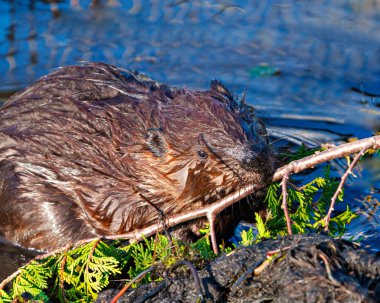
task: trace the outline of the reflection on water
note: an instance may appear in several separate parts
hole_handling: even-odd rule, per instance
[[[276,137],[287,136],[294,142],[304,141],[309,143],[331,141],[338,142],[344,138],[370,136],[374,130],[380,130],[380,2],[369,0],[312,0],[308,1],[284,0],[251,1],[245,0],[179,0],[168,1],[150,0],[114,0],[102,1],[76,0],[66,1],[0,0],[0,101],[5,99],[8,94],[23,87],[55,68],[84,61],[103,61],[126,68],[139,70],[158,80],[172,85],[196,88],[208,88],[210,79],[218,78],[238,93],[247,88],[247,97],[271,126],[272,135]],[[373,199],[380,200],[380,183],[379,179],[366,186],[357,186],[367,178],[362,177],[360,183],[352,182],[346,193],[356,197],[365,197],[373,191]],[[365,233],[370,243],[379,248],[379,208],[373,206],[370,219],[373,223],[366,225]],[[363,231],[364,220],[351,227],[350,234],[357,234]],[[364,203],[352,201],[362,211]]]
[[[102,61],[145,72],[160,80],[174,85],[206,88],[211,78],[220,78],[231,87],[238,89],[247,88],[249,97],[266,116],[277,116],[292,113],[350,119],[360,113],[364,116],[373,110],[377,119],[380,90],[380,32],[379,28],[380,12],[378,1],[345,0],[325,1],[214,1],[210,0],[180,1],[137,0],[133,1],[51,1],[0,1],[1,10],[0,55],[1,88],[7,90],[19,89],[44,74],[62,65],[74,64],[81,60]],[[282,73],[278,77],[257,78],[250,72],[263,62],[276,68]]]

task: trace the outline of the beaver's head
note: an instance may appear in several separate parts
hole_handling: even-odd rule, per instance
[[[136,154],[135,160],[144,163],[143,169],[139,171],[142,182],[138,187],[152,202],[156,201],[165,210],[172,212],[195,208],[216,201],[231,192],[249,183],[264,185],[268,183],[274,171],[274,159],[269,147],[267,134],[264,125],[255,114],[253,107],[235,99],[229,91],[217,81],[212,81],[210,91],[203,91],[173,90],[173,99],[166,102],[160,103],[155,113],[156,118],[150,120],[154,121],[146,131],[145,141],[141,148],[141,154]],[[167,200],[162,197],[172,200],[166,207]]]

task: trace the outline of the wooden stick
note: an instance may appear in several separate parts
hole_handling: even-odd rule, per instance
[[[144,278],[148,273],[155,269],[155,266],[151,266],[140,273],[135,277],[128,283],[114,296],[110,302],[111,303],[116,303],[121,296],[131,287],[133,283],[138,282]]]
[[[291,237],[293,235],[292,232],[291,221],[288,209],[287,202],[287,182],[289,178],[289,174],[291,170],[292,167],[289,167],[288,171],[287,169],[284,175],[281,183],[282,187],[282,197],[283,195],[282,207],[285,216],[288,233]]]

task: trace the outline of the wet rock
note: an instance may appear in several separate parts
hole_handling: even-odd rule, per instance
[[[337,240],[321,235],[299,236],[277,240],[268,240],[254,246],[238,249],[230,255],[223,254],[198,273],[201,283],[203,298],[203,302],[376,302],[380,296],[380,254],[363,249],[359,245],[343,240]],[[198,296],[193,277],[185,267],[180,267],[164,281],[151,283],[129,291],[120,298],[119,302],[197,302]],[[97,302],[108,302],[119,290],[110,289],[100,294]],[[266,252],[280,250],[269,261]]]

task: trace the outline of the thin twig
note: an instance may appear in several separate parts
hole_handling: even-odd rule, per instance
[[[116,303],[119,298],[131,287],[133,283],[141,281],[145,276],[147,274],[156,268],[155,267],[154,265],[146,269],[140,273],[135,277],[120,290],[116,296],[114,296],[110,303]]]
[[[152,202],[146,197],[143,194],[139,193],[139,196],[142,198],[159,213],[159,217],[163,225],[163,230],[169,241],[170,245],[172,249],[173,254],[174,254],[173,247],[174,247],[172,237],[170,233],[166,224],[166,214],[156,205]]]
[[[318,255],[322,260],[324,263],[329,280],[339,285],[340,285],[335,279],[332,275],[327,256],[322,252],[319,252]]]
[[[289,246],[282,247],[282,248],[269,251],[266,252],[266,256],[269,257],[283,252],[288,250],[292,248],[294,246],[289,245]]]
[[[190,261],[186,260],[180,260],[170,267],[169,272],[173,271],[176,268],[183,265],[188,267],[189,268],[194,280],[194,281],[198,296],[198,299],[203,299],[203,295],[200,280],[197,271],[194,266]]]
[[[98,246],[98,245],[100,241],[100,239],[96,239],[98,240],[95,240],[90,252],[88,256],[88,260],[92,261],[90,260],[92,259],[97,246]],[[91,262],[87,262],[85,269],[85,272],[88,272],[89,270],[89,263]]]
[[[21,272],[21,268],[19,269],[18,270],[14,272],[1,282],[0,286],[0,290],[2,290],[5,286],[5,285],[9,283],[18,276]]]
[[[248,267],[246,271],[237,279],[231,287],[231,290],[233,290],[240,286],[242,282],[244,282],[248,277],[252,276],[256,268],[257,268],[266,260],[263,258],[256,262],[252,265]]]
[[[380,135],[367,138],[344,144],[326,150],[293,162],[278,169],[274,174],[273,181],[281,180],[285,173],[285,172],[291,164],[294,165],[294,171],[291,173],[297,173],[306,169],[311,168],[319,164],[335,159],[350,155],[354,153],[360,152],[364,146],[370,144],[370,148],[376,149],[380,149]]]
[[[371,146],[370,144],[366,144],[362,149],[355,157],[354,159],[342,177],[340,183],[331,200],[329,211],[324,219],[325,225],[325,231],[329,231],[329,224],[331,217],[331,215],[334,210],[335,203],[340,193],[342,192],[344,184],[346,181],[349,175],[359,160]]]
[[[285,173],[283,177],[281,185],[282,185],[282,195],[283,199],[282,203],[282,207],[285,216],[288,233],[290,236],[294,235],[292,233],[291,220],[288,209],[287,202],[287,182],[289,178],[289,175],[293,168],[292,166],[289,166],[289,168]]]
[[[215,254],[218,254],[218,249],[216,236],[215,223],[216,216],[215,213],[213,213],[209,212],[211,213],[207,213],[207,217],[210,229],[210,235],[212,247]]]
[[[259,275],[274,261],[274,257],[270,257],[263,261],[260,265],[255,268],[253,272],[254,276],[258,276]]]
[[[55,255],[60,254],[71,249],[71,248],[75,248],[77,247],[76,243],[74,244],[70,241],[68,244],[63,247],[57,249],[47,253],[38,255],[33,259],[37,260],[41,260]],[[94,238],[89,241],[84,242],[87,243],[88,243],[97,239]]]
[[[62,259],[61,262],[60,267],[60,271],[58,274],[58,278],[61,295],[61,296],[65,302],[66,300],[66,296],[64,286],[64,277],[65,267],[67,259],[67,254],[64,254]]]

